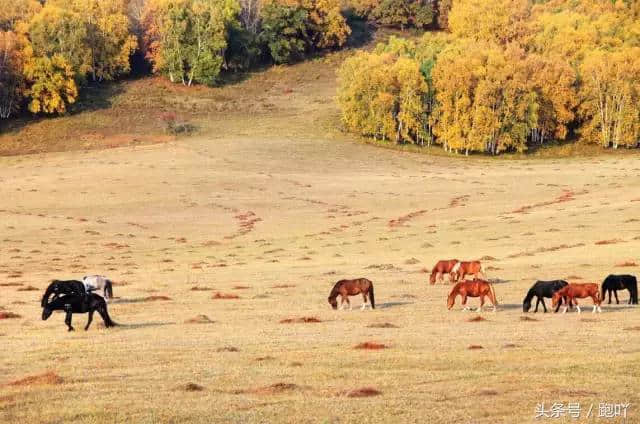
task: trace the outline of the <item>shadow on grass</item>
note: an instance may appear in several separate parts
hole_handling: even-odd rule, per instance
[[[144,328],[153,327],[166,326],[170,325],[174,325],[177,323],[175,322],[150,322],[146,323],[134,323],[124,324],[118,323],[118,324],[115,328],[128,330]]]
[[[385,302],[387,303],[378,304],[376,305],[376,309],[383,309],[392,308],[398,306],[402,306],[407,305],[414,304],[414,302]]]

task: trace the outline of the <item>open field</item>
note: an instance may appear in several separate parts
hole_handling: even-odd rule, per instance
[[[553,160],[491,161],[432,157],[301,135],[224,137],[213,128],[195,138],[145,146],[0,158],[0,230],[0,314],[15,313],[21,317],[0,320],[0,422],[60,423],[77,422],[374,422],[510,423],[531,422],[538,402],[581,402],[584,417],[590,404],[602,402],[631,403],[629,422],[639,422],[640,309],[604,305],[602,314],[592,315],[586,300],[584,314],[528,314],[534,320],[522,321],[521,301],[533,280],[561,278],[599,282],[609,273],[639,273],[640,224],[637,157],[611,157]],[[50,279],[80,277],[89,273],[105,273],[116,282],[110,316],[122,326],[107,331],[97,318],[87,333],[82,330],[87,317],[74,315],[75,333],[67,333],[61,313],[41,322],[40,295]],[[468,321],[477,314],[445,309],[449,284],[428,285],[425,271],[439,258],[483,259],[501,304],[497,313],[483,312],[484,321]],[[326,298],[334,282],[341,278],[362,276],[374,280],[377,310],[359,312],[360,298],[353,298],[354,311],[330,311]],[[363,342],[385,344],[385,349],[354,349]],[[280,322],[308,317],[321,322]],[[620,422],[611,420],[583,419],[579,422]]]

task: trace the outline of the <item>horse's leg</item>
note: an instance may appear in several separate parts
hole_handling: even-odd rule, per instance
[[[599,302],[598,294],[591,296],[593,301],[594,305],[592,313],[595,313],[596,311],[599,313],[601,313],[600,300]]]
[[[482,311],[482,308],[484,304],[484,295],[481,295],[480,298],[480,305],[476,311],[477,313],[478,311],[478,313]]]
[[[541,298],[540,299],[540,300],[543,306],[544,312],[545,313],[547,313],[547,310],[545,302],[543,297]]]
[[[66,310],[65,324],[68,326],[68,331],[74,331],[74,329],[71,324],[72,320],[72,312],[73,314],[71,307],[67,307]]]
[[[612,291],[614,292],[614,295],[616,300],[616,304],[619,304],[619,300],[617,294],[617,290]]]
[[[462,300],[462,305],[464,306],[463,311],[467,311],[469,309],[466,304],[467,300],[467,295],[465,294],[461,294]]]
[[[348,295],[346,298],[346,301],[349,306],[349,310],[352,310],[352,306],[350,302]]]
[[[575,305],[578,313],[581,313],[581,309],[579,305],[577,300],[575,299],[574,298]]]
[[[91,323],[93,318],[94,310],[89,310],[88,315],[88,321],[85,327],[85,331],[87,331]]]
[[[367,296],[365,292],[363,292],[363,303],[361,307],[361,310],[365,310],[367,305]]]
[[[538,308],[540,303],[540,299],[541,298],[537,297],[536,306],[534,312],[535,313],[539,312],[538,311]]]

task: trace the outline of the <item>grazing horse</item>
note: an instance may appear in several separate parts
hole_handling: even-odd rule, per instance
[[[375,310],[375,301],[373,283],[369,280],[365,278],[357,278],[359,279],[347,280],[339,280],[334,286],[327,300],[334,310],[338,309],[337,296],[341,295],[341,310],[344,306],[345,302],[349,305],[349,309],[351,309],[351,304],[348,297],[359,294],[363,295],[364,302],[361,308],[363,311],[367,305],[367,298],[370,299],[371,308]]]
[[[456,259],[452,259],[450,260],[439,260],[433,268],[431,273],[430,280],[430,284],[434,284],[436,281],[436,277],[438,277],[438,280],[442,282],[444,281],[444,275],[445,273],[449,274],[450,283],[454,278],[452,271],[454,267],[459,261]]]
[[[538,311],[539,304],[542,303],[545,314],[547,310],[544,300],[544,298],[551,298],[556,291],[568,285],[567,281],[561,280],[554,280],[552,281],[537,281],[529,290],[523,301],[523,312],[528,312],[531,307],[531,301],[535,295],[537,298],[536,306],[534,312]]]
[[[91,275],[83,277],[82,282],[84,285],[87,292],[89,293],[93,291],[102,290],[104,297],[107,302],[112,298],[113,298],[112,281],[101,275]]]
[[[473,281],[466,280],[456,284],[451,291],[448,297],[447,305],[449,310],[454,306],[455,300],[459,294],[462,298],[462,305],[465,306],[463,310],[467,310],[468,309],[466,305],[467,297],[480,297],[480,306],[478,307],[477,312],[481,311],[484,304],[484,297],[487,296],[493,305],[493,312],[495,312],[497,308],[497,302],[494,290],[492,284],[486,281],[478,279],[471,280]]]
[[[594,303],[593,312],[594,314],[596,311],[601,312],[601,304],[600,293],[598,289],[598,285],[594,283],[585,283],[581,284],[575,283],[571,283],[555,292],[552,297],[552,307],[556,307],[555,311],[557,313],[562,303],[560,299],[564,299],[568,302],[564,309],[563,313],[566,313],[568,306],[573,303],[576,304],[577,312],[581,314],[581,310],[576,299],[577,298],[584,298],[591,297]]]
[[[52,301],[57,299],[61,294],[70,295],[75,295],[85,297],[87,293],[84,285],[82,282],[75,280],[52,280],[52,281],[45,291],[45,292],[41,301],[41,306],[44,307],[49,301],[49,297],[53,294],[54,296]]]
[[[629,291],[630,295],[628,304],[638,304],[638,295],[637,280],[635,276],[631,275],[610,275],[602,282],[602,301],[606,299],[606,291],[609,295],[609,300],[608,304],[611,304],[611,293],[613,292],[616,300],[616,304],[619,304],[617,293],[617,290],[622,290],[626,289]]]
[[[451,272],[454,277],[455,277],[454,281],[462,281],[466,275],[473,275],[476,280],[479,274],[482,274],[483,278],[486,278],[483,267],[480,261],[463,261],[456,263]]]
[[[65,322],[68,327],[68,331],[74,331],[71,322],[73,313],[89,313],[88,320],[84,330],[87,331],[92,321],[94,312],[98,311],[103,320],[106,327],[116,326],[117,324],[111,320],[108,314],[105,300],[97,294],[90,294],[87,301],[84,296],[76,295],[64,295],[53,300],[43,306],[42,320],[47,320],[54,310],[62,310],[66,312]]]

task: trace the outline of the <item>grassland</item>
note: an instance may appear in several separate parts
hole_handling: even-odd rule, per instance
[[[628,422],[639,422],[640,309],[622,304],[603,307],[603,313],[522,315],[521,300],[536,278],[599,282],[609,273],[639,273],[640,230],[637,156],[624,155],[516,161],[422,155],[409,151],[381,149],[349,139],[336,129],[335,66],[348,51],[287,68],[272,68],[217,89],[199,89],[198,94],[148,78],[101,89],[106,100],[68,117],[18,124],[0,137],[0,157],[0,318],[0,422],[58,423],[365,422],[490,423],[534,423],[536,403],[581,402],[583,419],[556,419],[552,422],[621,422],[596,418],[599,402],[630,403]],[[105,273],[116,282],[110,314],[122,326],[107,330],[95,322],[87,333],[82,330],[86,317],[75,315],[75,333],[67,333],[61,313],[41,322],[40,295],[50,279],[80,277],[89,273]],[[445,309],[449,284],[428,285],[426,272],[438,258],[483,259],[500,301],[499,312],[477,314]],[[360,276],[374,280],[378,308],[374,311],[332,311],[325,300],[333,283],[340,278]],[[199,128],[194,136],[182,139],[167,135],[160,115],[170,111]],[[383,345],[383,349],[355,349],[366,341]],[[584,418],[590,404],[595,405],[595,419]]]

